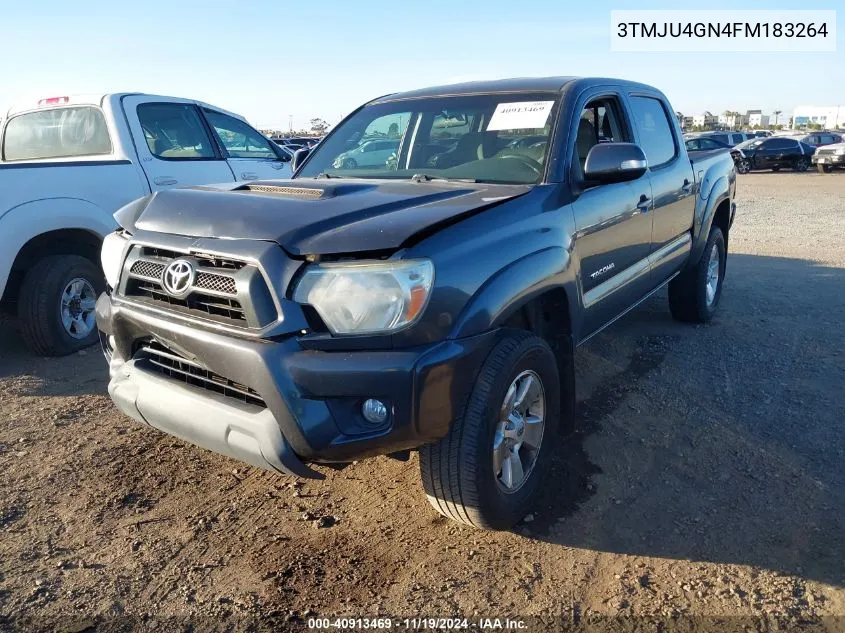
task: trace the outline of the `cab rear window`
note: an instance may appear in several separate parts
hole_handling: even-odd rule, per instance
[[[99,108],[91,106],[79,106],[38,111],[19,115],[12,118],[7,122],[3,142],[3,158],[8,161],[76,157],[81,156],[109,155],[113,151],[106,122],[102,112]]]

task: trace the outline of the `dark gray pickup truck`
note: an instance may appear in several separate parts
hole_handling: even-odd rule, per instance
[[[735,170],[727,150],[689,159],[672,108],[662,93],[646,85],[611,79],[543,78],[452,85],[377,98],[348,115],[314,150],[296,153],[294,179],[166,191],[137,200],[115,214],[121,229],[104,240],[102,261],[110,289],[97,302],[97,320],[110,370],[109,394],[121,410],[142,423],[251,464],[302,477],[321,477],[309,463],[341,464],[381,453],[404,459],[410,449],[419,449],[423,486],[434,508],[452,519],[480,527],[505,528],[522,519],[536,497],[546,466],[574,421],[573,350],[667,284],[673,317],[688,322],[709,322],[719,302],[734,211]]]

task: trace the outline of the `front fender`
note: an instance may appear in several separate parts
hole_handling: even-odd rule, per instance
[[[0,251],[0,297],[2,297],[12,265],[22,247],[33,238],[51,231],[67,229],[83,229],[102,237],[116,228],[116,224],[110,213],[87,201],[74,198],[50,198],[25,203],[7,210],[0,217],[0,243],[3,247]]]
[[[449,338],[460,338],[475,335],[503,325],[515,312],[532,299],[554,288],[564,288],[569,302],[570,315],[576,314],[576,307],[572,302],[577,295],[574,274],[569,251],[561,247],[550,247],[525,256],[502,269],[478,290],[457,318]]]

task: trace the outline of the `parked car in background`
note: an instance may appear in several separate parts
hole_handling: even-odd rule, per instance
[[[30,349],[41,355],[65,355],[97,341],[93,307],[97,295],[105,286],[98,262],[102,238],[116,227],[112,214],[124,204],[143,195],[181,186],[290,176],[290,158],[240,116],[200,101],[136,93],[54,97],[10,109],[0,132],[0,294],[3,307],[19,315],[20,329]]]
[[[806,171],[809,167],[816,148],[791,137],[773,136],[766,138],[752,139],[737,146],[744,154],[750,165],[750,170],[767,170],[778,171],[783,168],[790,168],[796,171]]]
[[[817,168],[820,173],[828,173],[837,168],[845,168],[845,142],[840,142],[835,144],[826,145],[817,149],[812,158],[812,162]]]
[[[378,139],[374,140],[366,140],[354,148],[340,154],[336,157],[333,166],[337,168],[352,169],[360,167],[373,167],[385,165],[387,160],[399,149],[399,139]]]
[[[722,150],[728,150],[731,155],[738,173],[742,174],[747,173],[750,169],[750,164],[743,151],[720,141],[711,136],[700,136],[691,138],[685,139],[685,145],[688,152]]]
[[[734,147],[744,142],[750,138],[754,138],[754,136],[741,132],[704,132],[699,135],[699,138],[711,138],[723,144]]]
[[[294,143],[288,139],[276,138],[270,139],[280,147],[289,149],[292,153],[305,146],[298,143]]]
[[[806,144],[816,147],[822,147],[843,142],[843,138],[841,134],[834,132],[828,132],[814,132],[803,135],[796,135],[794,138]]]
[[[115,214],[122,228],[108,236],[102,257],[110,288],[96,304],[110,374],[109,393],[120,410],[142,423],[260,467],[297,476],[322,478],[310,463],[344,463],[382,453],[406,460],[410,449],[418,449],[422,487],[436,511],[472,527],[509,529],[531,510],[575,421],[575,349],[666,285],[669,307],[676,320],[698,323],[710,322],[719,304],[735,210],[736,173],[728,152],[687,154],[674,110],[662,92],[646,85],[611,79],[550,77],[455,84],[376,98],[339,123],[316,149],[297,151],[294,179],[178,190],[136,200]],[[365,140],[379,146],[365,152],[360,141],[369,130],[397,129],[409,142]],[[347,166],[350,156],[395,150],[396,161]],[[437,126],[438,121],[458,115],[462,126]],[[454,147],[437,143],[446,133],[456,141]],[[511,146],[519,138],[530,138],[524,147]]]

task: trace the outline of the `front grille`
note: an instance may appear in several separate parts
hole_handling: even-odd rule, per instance
[[[235,299],[225,298],[194,291],[185,297],[175,297],[166,292],[159,281],[151,281],[140,279],[128,279],[126,286],[126,292],[127,296],[141,297],[153,302],[166,304],[171,307],[179,308],[199,316],[221,317],[231,321],[246,323],[246,316],[240,302]]]
[[[199,272],[196,279],[195,286],[199,288],[211,290],[218,292],[232,295],[236,295],[237,293],[235,280],[231,277],[203,272]]]
[[[155,279],[160,279],[166,266],[162,264],[155,263],[150,261],[139,260],[133,264],[130,270],[132,274],[137,276]]]
[[[249,263],[221,256],[196,252],[184,253],[148,246],[134,246],[127,259],[126,273],[120,287],[120,293],[131,299],[205,320],[211,320],[237,327],[260,328],[273,321],[277,314],[269,289],[257,267]],[[184,296],[174,296],[165,289],[162,279],[170,263],[177,258],[189,261],[194,267],[196,273],[192,286]]]
[[[819,148],[821,149],[817,149],[816,154],[819,155],[835,155],[837,149],[833,148]]]
[[[185,358],[157,342],[148,340],[136,341],[133,352],[133,358],[145,368],[186,384],[205,389],[248,404],[266,408],[266,403],[256,391],[247,386],[229,379],[203,368],[199,363]]]

